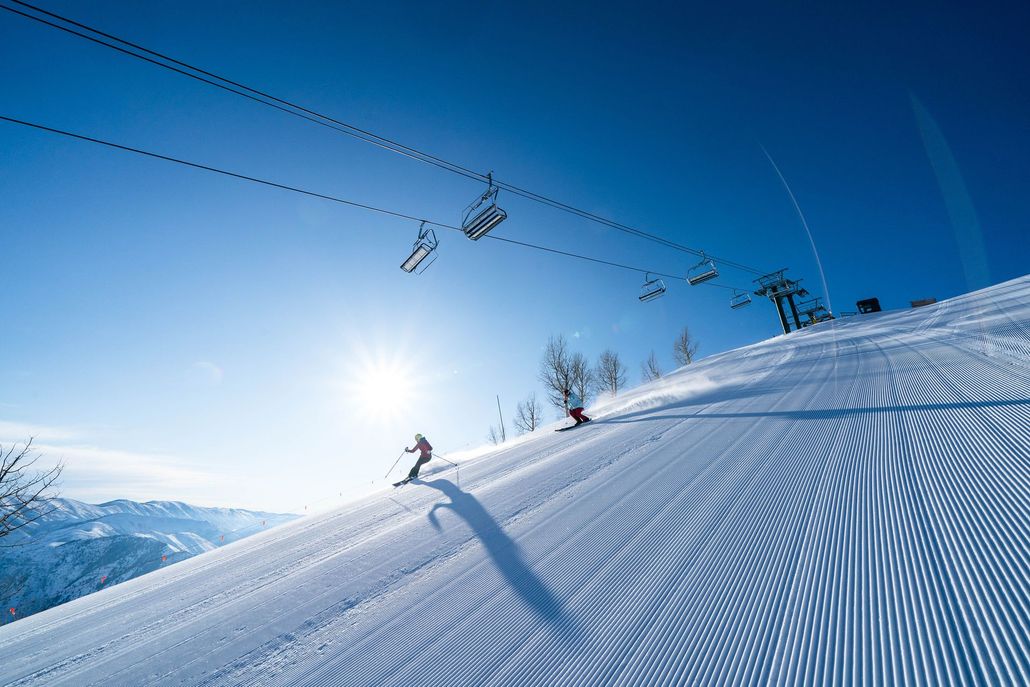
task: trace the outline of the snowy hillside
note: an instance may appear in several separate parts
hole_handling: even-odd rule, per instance
[[[979,684],[1030,683],[1030,503],[1030,277],[924,308],[849,318],[706,359],[596,410],[595,422],[559,435],[546,428],[530,439],[465,462],[459,473],[433,460],[422,482],[379,493],[327,514],[306,518],[0,628],[0,682],[10,685],[252,684],[257,685],[412,685]]]
[[[0,599],[8,610],[3,621],[7,623],[132,578],[247,536],[268,527],[292,520],[295,516],[234,509],[198,507],[179,502],[138,502],[123,500],[94,505],[70,499],[54,499],[52,512],[11,535],[0,549]]]

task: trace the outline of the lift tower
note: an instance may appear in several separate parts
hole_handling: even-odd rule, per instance
[[[792,331],[791,326],[784,308],[784,302],[789,307],[795,330],[801,329],[803,325],[795,301],[795,296],[802,297],[808,296],[809,292],[799,285],[799,281],[789,279],[784,276],[787,267],[772,273],[766,274],[753,281],[760,286],[753,292],[757,295],[767,297],[775,303],[783,331],[786,335]]]

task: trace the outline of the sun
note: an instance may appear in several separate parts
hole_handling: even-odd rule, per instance
[[[360,412],[362,417],[380,422],[388,422],[408,414],[415,397],[415,389],[417,381],[411,367],[397,360],[363,360],[356,366],[348,388],[348,396],[351,405]]]

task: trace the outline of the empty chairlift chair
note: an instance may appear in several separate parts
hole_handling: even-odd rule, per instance
[[[707,258],[702,250],[701,254],[702,259],[698,264],[688,270],[686,279],[691,286],[696,285],[718,277],[719,273],[713,260]]]
[[[659,278],[651,279],[649,273],[645,275],[645,281],[641,288],[639,299],[642,302],[650,301],[658,298],[665,294],[666,290],[666,286],[663,280]]]
[[[421,274],[436,260],[438,243],[433,229],[425,227],[424,220],[420,226],[419,235],[413,246],[411,255],[400,266],[403,272]]]
[[[487,191],[476,201],[465,210],[462,223],[462,230],[469,239],[478,240],[507,218],[506,212],[497,205],[498,188],[492,184],[492,173],[487,175],[489,185]]]
[[[730,307],[735,310],[751,304],[752,301],[750,292],[737,290],[735,289],[730,301]]]

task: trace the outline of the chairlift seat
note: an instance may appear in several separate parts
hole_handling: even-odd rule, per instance
[[[420,232],[418,238],[413,244],[412,253],[400,266],[403,271],[409,273],[421,274],[434,262],[438,255],[436,251],[438,244],[435,233],[432,229],[425,229],[423,224],[423,228]],[[426,258],[430,258],[427,262]]]
[[[688,283],[692,286],[697,285],[718,277],[719,273],[713,261],[705,261],[688,271],[687,278]]]
[[[401,265],[401,269],[406,272],[420,274],[426,270],[435,260],[437,256],[433,249],[426,244],[416,244],[411,256]],[[424,260],[431,255],[433,257],[427,261]]]
[[[472,218],[463,223],[463,231],[468,238],[472,240],[477,240],[485,235],[491,230],[507,218],[507,213],[494,202],[483,209]]]
[[[462,231],[470,240],[478,240],[507,218],[507,213],[497,205],[498,187],[493,184],[492,172],[487,174],[488,189],[479,199],[466,208],[462,223]],[[490,205],[483,205],[488,201]]]
[[[731,298],[730,305],[731,309],[738,309],[751,304],[752,302],[751,294],[747,292],[743,292],[739,293],[735,293]]]
[[[659,278],[652,280],[646,280],[642,286],[639,298],[640,302],[647,302],[658,298],[665,294],[667,289],[663,280]]]

